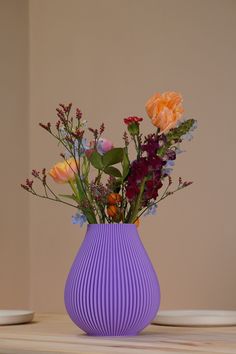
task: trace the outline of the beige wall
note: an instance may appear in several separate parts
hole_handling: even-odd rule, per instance
[[[0,224],[1,228],[0,235],[0,308],[16,308],[29,307],[29,245],[28,222],[29,220],[28,197],[19,187],[25,176],[25,173],[28,169],[29,155],[28,136],[29,138],[28,123],[28,12],[28,2],[23,0],[19,1],[15,0],[0,0],[0,36],[1,50],[0,83],[1,123],[0,155],[1,163],[1,193]]]
[[[156,91],[177,90],[184,95],[186,116],[198,118],[199,128],[193,141],[185,145],[187,152],[178,158],[175,175],[195,181],[193,186],[165,201],[159,208],[157,216],[143,219],[140,231],[145,246],[158,272],[162,291],[162,308],[223,308],[228,309],[236,307],[235,258],[236,243],[235,198],[235,133],[236,125],[234,116],[235,76],[235,44],[236,24],[235,20],[236,2],[228,0],[141,0],[30,0],[30,7],[30,160],[30,168],[51,167],[60,157],[55,143],[38,125],[39,121],[54,120],[55,108],[59,102],[71,102],[80,106],[91,126],[104,121],[107,127],[107,136],[113,139],[116,145],[122,144],[122,118],[130,114],[145,115],[144,106],[146,99]],[[38,311],[64,312],[63,297],[63,287],[70,266],[86,231],[70,224],[70,219],[73,209],[30,198],[30,295],[31,307]],[[18,204],[26,202],[25,196],[19,192]],[[27,170],[27,160],[23,154],[25,166],[21,165],[21,169]],[[25,235],[25,225],[20,225],[19,230]],[[147,118],[146,131],[152,128]],[[12,216],[12,209],[5,212],[8,217]]]
[[[30,122],[31,152],[30,165],[50,167],[57,159],[55,143],[37,125],[38,121],[54,119],[57,102],[72,102],[80,106],[91,126],[104,121],[107,127],[107,136],[113,138],[116,144],[120,144],[123,130],[122,118],[131,114],[145,115],[144,104],[147,98],[157,90],[178,90],[184,95],[186,115],[198,119],[199,127],[195,140],[185,146],[188,151],[178,158],[175,177],[181,176],[196,181],[192,187],[163,202],[156,217],[143,220],[140,230],[144,243],[158,272],[162,290],[162,308],[236,308],[235,255],[236,246],[235,223],[235,131],[236,127],[234,107],[235,93],[235,37],[236,25],[235,18],[236,2],[225,0],[190,1],[186,0],[171,1],[161,0],[88,0],[84,1],[42,0],[31,0],[30,4],[31,62],[31,118]],[[63,286],[69,267],[86,230],[69,224],[72,210],[41,201],[31,199],[31,304],[38,310],[63,311]],[[147,130],[152,128],[147,119]]]

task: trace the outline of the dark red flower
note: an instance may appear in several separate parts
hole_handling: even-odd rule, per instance
[[[80,109],[78,107],[76,110],[76,117],[79,121],[82,117],[82,113]]]
[[[158,149],[165,145],[166,141],[166,137],[163,135],[149,134],[149,135],[145,137],[144,143],[141,148],[142,148],[142,151],[147,153],[147,156],[156,156],[157,154]]]
[[[142,157],[142,158],[139,159],[134,161],[133,162],[131,165],[131,172],[130,176],[133,177],[135,177],[136,180],[142,180],[148,173],[148,163],[147,158]]]
[[[29,191],[29,187],[23,184],[21,184],[21,187],[26,190]]]
[[[82,139],[84,134],[84,131],[79,129],[78,129],[74,132],[72,132],[72,135],[76,138]]]
[[[136,185],[138,184],[132,183],[131,183],[126,190],[126,196],[129,200],[133,200],[139,193],[140,190],[138,186]]]
[[[154,199],[154,200],[157,198],[158,194],[158,190],[162,187],[162,183],[160,179],[161,178],[155,178],[155,175],[154,178],[147,181],[146,180],[144,192],[143,204],[146,205],[149,200]]]
[[[125,143],[126,148],[129,144],[129,141],[128,136],[126,132],[124,132],[123,137],[124,143],[125,141]]]
[[[56,127],[58,131],[59,130],[61,122],[59,119],[56,123]]]
[[[100,135],[103,134],[104,130],[105,130],[105,126],[103,122],[100,126],[99,133]]]
[[[39,123],[40,126],[46,130],[50,132],[51,130],[51,124],[49,121],[46,125],[42,123]]]
[[[29,180],[27,177],[26,182],[26,186],[27,186],[31,189],[32,189],[33,181],[34,180]]]
[[[149,170],[150,171],[160,170],[165,163],[159,156],[152,156],[148,158],[148,162]]]
[[[32,175],[36,178],[38,178],[40,174],[40,172],[34,169],[32,171]]]

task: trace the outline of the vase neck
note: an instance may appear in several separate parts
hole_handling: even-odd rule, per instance
[[[137,230],[137,228],[135,224],[123,224],[119,223],[121,224],[89,224],[87,227],[87,236],[91,237],[107,238],[107,237],[111,238],[115,237],[116,238],[122,238],[131,237],[131,235],[133,235],[139,237]]]
[[[104,224],[88,224],[87,226],[87,230],[94,230],[92,229],[104,231],[109,230],[115,230],[119,231],[124,230],[137,230],[137,228],[135,224],[123,223],[113,223],[109,224],[108,223]]]

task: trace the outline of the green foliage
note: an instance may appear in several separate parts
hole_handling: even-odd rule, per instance
[[[179,141],[184,134],[188,133],[191,128],[193,125],[195,121],[194,119],[188,119],[182,123],[176,128],[172,129],[168,132],[166,136],[167,136],[167,142],[170,143],[173,141]]]
[[[85,179],[87,180],[89,174],[90,168],[90,164],[89,160],[85,157],[83,157],[82,170],[82,174],[84,178]]]
[[[103,165],[105,166],[109,166],[122,162],[124,153],[124,149],[122,148],[114,148],[104,154],[102,158]]]
[[[73,190],[75,193],[78,201],[84,200],[86,197],[86,195],[80,179],[77,174],[76,176],[75,174],[75,180],[77,188],[77,192],[73,187]]]
[[[82,182],[78,175],[75,175],[75,180],[78,192],[77,190],[77,192],[75,196],[75,199],[77,202],[78,203],[85,200],[85,202],[88,198],[85,187],[82,183]],[[83,213],[85,214],[87,219],[89,222],[90,223],[96,223],[96,217],[92,209],[82,209]],[[72,184],[71,185],[72,187]],[[73,189],[74,191],[74,188]]]
[[[181,137],[187,133],[189,132],[195,121],[194,119],[188,119],[179,125],[179,127],[171,129],[166,135],[167,141],[167,143],[157,151],[157,154],[162,157],[163,156],[164,156],[166,152],[170,147],[172,145],[176,143],[181,142]]]
[[[109,175],[116,177],[122,177],[122,175],[120,171],[116,168],[112,166],[108,166],[104,168],[104,172]]]
[[[75,196],[72,194],[73,195],[59,194],[59,196],[65,198],[70,199],[76,201],[77,200]]]
[[[99,129],[87,128],[93,135],[93,140],[87,145],[85,135],[86,126],[85,121],[81,120],[82,114],[79,108],[75,110],[75,115],[71,115],[71,104],[67,105],[60,104],[57,110],[57,121],[53,127],[49,121],[46,125],[40,122],[40,126],[53,136],[66,151],[60,155],[65,160],[63,164],[56,164],[53,168],[61,170],[63,177],[62,182],[67,182],[72,190],[72,194],[55,194],[48,184],[46,169],[41,171],[33,170],[32,175],[36,180],[42,183],[44,193],[38,193],[33,184],[33,180],[26,179],[26,183],[21,185],[25,190],[36,196],[69,205],[86,216],[89,224],[120,222],[133,223],[150,208],[174,193],[192,184],[179,178],[179,183],[176,189],[171,189],[172,180],[165,170],[157,166],[157,174],[155,170],[155,158],[152,162],[151,151],[163,158],[169,157],[169,153],[177,149],[187,133],[192,130],[195,120],[189,119],[166,132],[160,137],[160,131],[158,127],[155,133],[144,136],[140,132],[140,123],[144,118],[130,117],[123,119],[131,138],[129,138],[126,131],[123,136],[125,147],[114,148],[102,155],[96,150],[105,128],[103,122]],[[117,214],[111,217],[107,212],[109,201],[108,195],[112,193],[120,193],[116,204]],[[151,192],[155,187],[157,192],[161,183],[165,184],[164,193],[157,198]],[[133,143],[136,153],[134,160],[136,164],[130,161],[130,157],[128,149],[131,142]],[[80,165],[75,168],[67,161],[67,156],[74,158],[73,164]],[[96,178],[93,173],[90,179],[90,167],[96,168]],[[109,175],[106,184],[102,181],[103,174]],[[143,168],[147,171],[144,177],[142,173]],[[157,145],[161,147],[157,151]],[[82,143],[85,137],[85,144]]]
[[[92,165],[94,167],[99,170],[103,170],[104,166],[103,164],[102,157],[97,151],[94,151],[90,156],[89,158],[88,158]]]
[[[114,165],[123,161],[124,151],[124,149],[122,148],[113,148],[113,149],[105,153],[103,156],[101,155],[96,151],[93,152],[88,159],[91,163],[96,169],[101,170],[107,173],[107,167]],[[105,170],[106,168],[106,172]]]
[[[122,176],[123,182],[127,176],[129,172],[130,167],[130,163],[128,155],[127,149],[126,150],[125,148],[122,162],[123,174]]]
[[[112,154],[108,154],[110,151],[104,155],[103,158],[103,164],[104,162],[104,156],[106,155],[105,161],[111,163],[115,164],[119,162],[121,162],[122,168],[122,174],[119,169],[118,169],[113,166],[107,166],[103,168],[103,171],[107,174],[118,178],[116,180],[117,188],[120,188],[120,185],[123,183],[129,172],[130,166],[130,161],[129,161],[127,149],[120,148],[116,148],[112,150],[111,151],[115,150]]]
[[[131,136],[135,136],[139,135],[139,124],[135,122],[128,125],[128,130]]]

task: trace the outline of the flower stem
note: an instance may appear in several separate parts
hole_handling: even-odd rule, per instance
[[[143,194],[144,189],[145,185],[145,184],[147,177],[144,177],[141,183],[140,189],[135,205],[133,213],[131,213],[130,223],[134,223],[136,221],[138,212],[139,212],[140,205]]]
[[[55,198],[49,197],[45,195],[42,195],[38,194],[34,191],[29,190],[28,192],[40,198],[47,199],[55,202],[59,202],[75,208],[77,208],[77,206],[64,201],[57,197]]]
[[[147,210],[148,209],[153,206],[156,205],[163,200],[169,196],[182,189],[186,187],[182,185],[181,185],[176,188],[176,189],[172,191],[167,193],[167,191],[170,185],[168,185],[160,199],[155,202],[154,202],[144,209],[137,217],[134,221],[134,222],[146,212]]]

